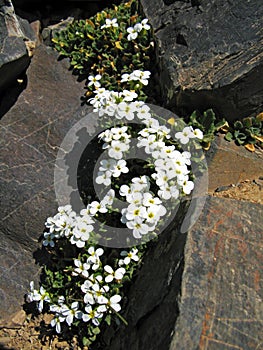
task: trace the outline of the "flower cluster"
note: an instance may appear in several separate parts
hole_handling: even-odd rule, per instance
[[[144,102],[135,100],[138,96],[134,89],[137,85],[132,87],[132,90],[125,89],[119,92],[107,90],[101,86],[99,80],[101,79],[101,75],[97,74],[95,77],[92,75],[87,78],[90,80],[88,86],[94,85],[95,89],[93,92],[95,96],[89,99],[88,101],[93,107],[94,112],[98,112],[100,117],[104,115],[112,117],[113,116],[120,120],[124,118],[128,120],[133,120],[136,112],[140,118],[140,113],[144,113],[145,106]],[[135,70],[130,74],[126,73],[122,75],[121,83],[129,82],[128,83],[134,82],[142,85],[148,85],[148,80],[150,76],[150,71],[145,71]]]
[[[150,191],[150,182],[148,176],[142,176],[139,178],[136,177],[132,179],[132,183],[130,186],[126,185],[122,185],[120,189],[120,195],[124,196],[129,204],[127,208],[122,209],[122,216],[121,221],[126,224],[127,227],[132,230],[133,236],[138,239],[147,234],[155,230],[156,226],[160,219],[160,217],[166,215],[166,208],[162,204],[161,200],[153,195]]]
[[[86,213],[83,215],[78,216],[72,209],[73,208],[69,205],[58,208],[58,213],[54,217],[50,217],[46,220],[45,225],[47,230],[44,234],[44,238],[43,245],[48,246],[55,247],[54,239],[65,237],[74,245],[75,245],[79,248],[83,248],[90,237],[90,234],[93,230],[93,225],[94,221],[92,220],[91,216]]]
[[[158,192],[158,196],[163,199],[167,200],[171,198],[177,199],[179,196],[182,190],[184,194],[190,194],[194,187],[194,183],[189,178],[190,171],[189,167],[191,164],[191,153],[187,151],[180,152],[174,145],[166,145],[165,141],[170,139],[170,131],[165,127],[160,127],[157,120],[151,127],[145,128],[139,132],[140,136],[138,138],[139,141],[137,145],[139,147],[144,147],[146,153],[152,156],[156,172],[151,175],[160,189]],[[179,139],[179,132],[177,132],[174,137]],[[195,138],[194,130],[191,135],[191,138]],[[198,132],[198,138],[200,138],[200,134]],[[186,144],[185,139],[183,144]]]
[[[55,246],[55,240],[59,239],[64,238],[68,239],[70,243],[78,248],[83,248],[88,242],[94,234],[94,225],[95,221],[92,217],[96,216],[97,213],[106,213],[111,206],[115,196],[115,192],[111,188],[100,202],[94,201],[88,204],[86,208],[81,210],[79,215],[77,215],[70,205],[58,208],[58,213],[54,217],[50,217],[46,220],[45,225],[48,232],[44,232],[44,236],[43,245],[53,247]]]
[[[142,21],[137,23],[132,27],[128,27],[127,30],[128,34],[127,38],[129,41],[134,40],[138,37],[139,33],[143,30],[150,30],[150,25],[148,23],[148,19],[143,19]]]
[[[128,173],[129,169],[127,168],[127,164],[125,160],[121,159],[117,161],[114,159],[105,159],[100,161],[100,164],[99,171],[95,180],[97,184],[103,184],[108,187],[111,183],[111,178],[112,176],[116,178],[118,178],[121,174],[122,173]],[[114,157],[123,151],[123,147],[118,147],[115,143],[115,147],[114,145],[112,151]]]
[[[129,150],[130,138],[131,136],[126,132],[128,128],[127,126],[109,129],[108,129],[100,134],[98,137],[104,141],[102,148],[108,150],[109,157],[115,159],[119,160],[123,157],[123,153],[127,152]],[[101,162],[101,166],[100,170],[102,171],[107,170],[113,173],[119,170],[121,170],[120,166],[120,162],[116,164],[117,163],[113,161],[109,160],[107,161]],[[126,162],[121,164],[125,167]],[[127,172],[126,170],[122,172]]]
[[[118,119],[122,119],[124,115],[128,114],[129,110],[127,106],[127,102],[133,101],[139,95],[133,91],[125,90],[121,92],[111,91],[107,90],[104,88],[100,88],[94,91],[95,96],[87,101],[94,107],[94,112],[98,112],[100,117],[104,115],[111,116],[116,115]],[[119,103],[122,102],[122,104]]]
[[[150,71],[145,71],[135,70],[130,74],[126,73],[121,76],[121,83],[126,82],[134,81],[138,81],[144,85],[148,85],[148,81],[150,77],[151,73]]]
[[[200,140],[204,139],[203,138],[203,132],[199,129],[193,129],[193,127],[191,126],[185,126],[183,130],[176,133],[175,134],[175,138],[179,140],[180,143],[184,145],[185,144],[189,143],[190,139],[192,139],[196,138]]]
[[[90,246],[87,251],[87,259],[73,259],[74,266],[67,268],[75,282],[76,288],[79,288],[79,294],[82,297],[78,301],[68,302],[67,297],[63,295],[59,295],[54,298],[41,286],[39,290],[35,289],[33,281],[30,284],[30,291],[27,295],[27,302],[36,302],[39,312],[43,312],[44,302],[49,305],[49,310],[54,316],[51,322],[51,326],[55,328],[57,333],[61,333],[62,329],[62,323],[66,323],[69,327],[76,321],[81,321],[85,323],[90,323],[97,328],[106,315],[114,313],[118,314],[121,309],[120,301],[123,297],[117,292],[122,283],[123,278],[129,268],[133,263],[137,264],[139,260],[138,249],[133,249],[129,252],[125,251],[121,251],[120,256],[114,269],[109,263],[103,264],[101,259],[104,254],[104,249]]]

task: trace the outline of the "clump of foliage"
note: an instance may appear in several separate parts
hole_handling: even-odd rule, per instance
[[[204,135],[202,141],[202,145],[205,150],[209,150],[211,143],[214,139],[215,138],[215,134],[221,130],[225,130],[223,129],[228,125],[224,118],[220,120],[217,120],[216,116],[213,110],[212,109],[208,109],[202,113],[198,111],[194,111],[188,119],[188,124],[196,128],[198,128],[202,131]]]
[[[95,76],[99,74],[101,78],[100,82],[103,87],[109,90],[119,90],[121,75],[125,73],[137,70],[147,70],[150,66],[150,58],[153,54],[154,46],[152,35],[147,22],[143,22],[143,17],[139,14],[138,1],[132,0],[101,12],[90,18],[85,20],[76,20],[64,30],[56,34],[53,40],[56,50],[60,52],[61,56],[69,58],[72,69],[77,74],[86,79],[91,75]],[[87,97],[91,96],[93,91],[93,86],[87,84]],[[146,96],[140,88],[142,97]],[[134,40],[137,36],[139,40]]]
[[[227,127],[227,132],[224,138],[228,141],[234,141],[238,145],[243,145],[250,151],[255,151],[255,145],[256,145],[262,148],[263,146],[263,113],[261,113],[255,117],[248,117],[241,120],[236,121],[231,125]]]

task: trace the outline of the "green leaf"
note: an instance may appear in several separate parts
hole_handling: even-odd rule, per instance
[[[105,319],[105,321],[108,325],[109,327],[111,323],[111,316],[112,315],[108,314]]]
[[[94,335],[98,335],[100,332],[100,331],[99,327],[95,327],[92,331]]]
[[[241,121],[236,121],[234,124],[234,128],[237,130],[239,130],[243,128],[243,125]]]
[[[233,136],[231,132],[227,132],[225,136],[225,139],[228,141],[232,141],[233,140]]]
[[[83,337],[82,340],[82,342],[84,346],[88,346],[92,343],[87,337]]]
[[[89,339],[92,343],[93,342],[96,340],[96,335],[95,335],[93,336]]]
[[[244,118],[242,121],[244,126],[248,128],[252,126],[253,122],[252,118],[247,117],[249,118]]]

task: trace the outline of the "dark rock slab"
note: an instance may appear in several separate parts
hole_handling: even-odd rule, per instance
[[[137,350],[147,349],[156,350],[234,349],[259,349],[263,341],[262,327],[263,323],[263,310],[262,306],[263,294],[262,277],[263,265],[262,220],[263,206],[247,202],[209,197],[201,216],[187,236],[171,230],[167,237],[161,237],[157,245],[150,249],[140,273],[137,279],[131,288],[126,316],[128,327],[121,326],[117,335],[108,333],[105,342],[106,348],[110,350],[128,349]]]
[[[244,147],[238,146],[233,142],[229,142],[225,140],[223,135],[218,135],[209,151],[207,152],[206,157],[209,165],[208,178],[208,187],[209,191],[213,191],[222,186],[228,186],[232,184],[236,185],[241,182],[247,180],[253,180],[263,175],[263,151],[258,149],[252,153],[245,149]]]
[[[180,306],[180,315],[176,323],[170,349],[240,349],[260,349],[263,341],[262,329],[263,325],[263,286],[262,281],[263,262],[262,223],[263,205],[227,199],[210,198],[200,220],[188,236],[185,252],[185,265],[182,286]]]
[[[6,1],[2,0],[0,2],[0,94],[11,84],[14,82],[17,77],[26,70],[30,62],[30,56],[32,56],[32,51],[35,47],[35,34],[27,21],[16,16],[12,2],[9,0]]]
[[[178,1],[152,0],[154,1],[141,0],[143,10],[153,27],[159,50],[160,83],[164,92],[163,98],[167,106],[180,113],[190,113],[196,109],[204,110],[211,107],[221,116],[229,120],[239,119],[249,115],[262,112],[263,100],[262,76],[263,72],[263,53],[262,49],[263,37],[262,23],[263,19],[263,4],[261,0],[242,0],[237,3],[233,1],[216,0]]]
[[[0,227],[1,252],[0,263],[1,274],[0,291],[1,299],[6,301],[0,304],[0,318],[6,318],[20,309],[23,302],[23,295],[28,289],[28,282],[38,274],[38,267],[35,263],[33,253],[39,245],[38,239],[43,231],[46,218],[56,213],[57,205],[54,187],[54,167],[59,146],[69,129],[81,118],[90,111],[90,107],[86,106],[81,107],[80,98],[83,94],[84,84],[78,82],[68,69],[69,65],[67,60],[57,61],[58,55],[50,48],[41,45],[36,51],[28,70],[26,89],[20,95],[16,103],[2,118],[0,124],[1,155],[0,182],[0,210],[1,214]]]

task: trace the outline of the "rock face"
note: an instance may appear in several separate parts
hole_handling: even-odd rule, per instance
[[[3,117],[0,123],[1,143],[0,210],[1,214],[0,227],[0,267],[1,271],[0,296],[5,302],[1,303],[0,310],[0,317],[5,318],[21,308],[23,301],[23,295],[28,289],[28,282],[37,275],[38,270],[33,257],[33,253],[39,245],[37,240],[43,231],[46,218],[56,212],[57,206],[53,184],[54,180],[54,166],[58,149],[65,135],[72,125],[91,109],[87,106],[81,107],[80,97],[83,93],[84,85],[78,82],[68,69],[69,63],[65,60],[57,62],[58,55],[51,49],[41,45],[36,51],[27,73],[27,87],[20,95],[16,103]]]
[[[160,80],[164,94],[163,99],[166,106],[180,113],[187,114],[196,109],[204,110],[212,107],[220,116],[230,120],[240,119],[243,117],[261,112],[263,105],[263,88],[262,84],[263,64],[263,53],[262,49],[263,37],[262,23],[263,19],[263,4],[261,0],[242,0],[237,3],[232,1],[218,0],[187,0],[183,1],[154,0],[150,2],[146,0],[141,0],[143,10],[153,27],[159,48],[159,58]]]
[[[118,333],[110,336],[110,331],[106,336],[105,344],[107,349],[112,350],[126,349],[139,350],[145,349],[158,350],[193,350],[197,349],[208,350],[242,349],[250,350],[260,348],[263,340],[262,328],[263,310],[262,305],[263,297],[262,274],[263,264],[262,223],[263,205],[209,197],[202,214],[196,224],[186,236],[172,230],[166,238],[161,236],[157,245],[148,252],[138,278],[131,287],[127,309],[127,315],[128,327],[121,326]]]
[[[249,350],[261,348],[263,339],[262,329],[263,312],[262,303],[263,297],[262,278],[263,258],[262,233],[262,222],[263,206],[229,199],[210,198],[200,219],[188,236],[185,251],[185,266],[183,275],[181,297],[179,309],[180,314],[175,326],[171,343],[170,350],[182,349],[244,349]]]
[[[35,38],[34,33],[27,21],[16,16],[11,0],[0,0],[0,73],[0,94],[23,72],[26,70],[30,62],[30,56],[32,55],[32,51],[35,47]]]
[[[227,186],[233,184],[235,185],[246,180],[254,180],[263,175],[263,154],[261,150],[257,150],[252,153],[248,152],[244,147],[238,146],[233,142],[229,142],[224,139],[223,135],[216,136],[216,138],[210,149],[206,155],[206,159],[209,165],[208,182],[208,187],[209,191],[213,191],[222,186]]]

